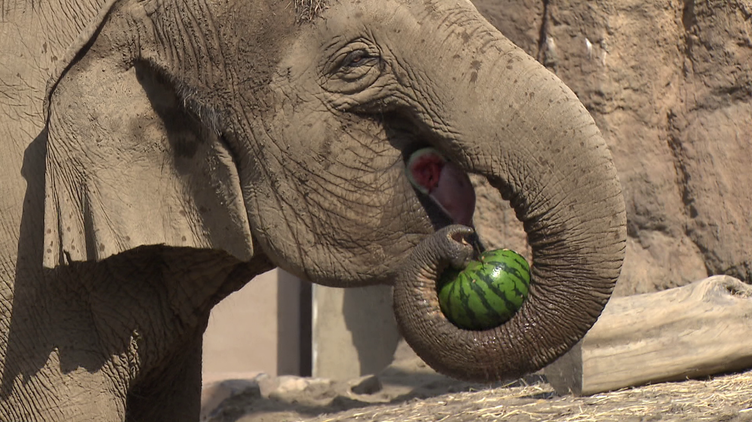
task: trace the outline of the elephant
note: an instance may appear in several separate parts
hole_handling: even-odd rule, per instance
[[[453,376],[484,381],[510,378],[541,367],[569,349],[593,324],[608,299],[621,269],[626,239],[625,205],[611,155],[587,110],[559,79],[507,40],[466,0],[317,0],[271,1],[95,0],[0,3],[0,146],[0,213],[0,421],[154,421],[199,420],[202,338],[211,307],[258,275],[277,266],[307,281],[333,287],[394,284],[395,314],[408,341],[431,366]],[[460,182],[470,174],[483,176],[511,203],[527,232],[533,252],[533,280],[528,300],[507,324],[482,332],[457,329],[437,310],[435,277],[448,265],[461,266],[472,256],[473,229],[450,210],[472,214],[472,187]],[[437,202],[407,179],[406,162],[413,152],[427,147],[436,151],[439,181],[465,191],[447,192]]]

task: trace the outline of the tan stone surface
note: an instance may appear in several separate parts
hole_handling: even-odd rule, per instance
[[[390,364],[399,339],[399,335],[392,310],[392,295],[390,286],[374,286],[362,288],[339,289],[320,286],[314,286],[313,295],[314,304],[313,315],[313,376],[342,380],[377,373]]]
[[[299,322],[300,315],[299,288],[299,280],[280,270],[274,270],[257,277],[240,290],[232,294],[213,309],[204,338],[203,373],[204,385],[221,380],[249,378],[261,372],[273,375],[298,374],[300,365]]]
[[[620,295],[648,292],[684,285],[713,274],[728,274],[749,282],[752,277],[752,172],[749,165],[752,151],[752,3],[748,0],[712,0],[707,2],[671,0],[544,1],[538,7],[521,0],[473,0],[480,11],[509,38],[547,66],[568,84],[590,111],[610,145],[623,184],[628,216],[629,238],[626,261],[616,293]],[[480,231],[510,232],[507,212],[493,220],[481,215]],[[515,232],[504,242],[518,248],[518,236]],[[479,208],[488,200],[480,193]]]

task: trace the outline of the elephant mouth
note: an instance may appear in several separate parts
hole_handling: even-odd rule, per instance
[[[412,152],[407,160],[406,167],[406,176],[414,188],[429,199],[455,224],[461,224],[467,226],[472,226],[472,220],[475,207],[476,197],[474,189],[468,175],[459,166],[448,160],[435,148],[425,147]]]

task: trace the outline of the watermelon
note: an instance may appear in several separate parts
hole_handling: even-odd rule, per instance
[[[519,309],[528,295],[531,276],[529,264],[520,254],[508,249],[489,250],[481,254],[478,260],[472,261],[462,270],[448,268],[441,275],[437,284],[440,308],[448,320],[460,328],[471,330],[486,330],[500,325],[508,321]]]

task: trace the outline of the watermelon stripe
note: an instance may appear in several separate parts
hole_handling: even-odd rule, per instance
[[[442,295],[446,299],[440,304],[445,305],[447,310],[451,310],[453,303],[454,299],[454,295],[455,283],[449,282],[442,286],[440,293],[440,299]]]
[[[499,268],[510,276],[517,279],[514,284],[518,292],[522,294],[518,287],[520,284],[524,285],[526,291],[529,284],[529,272],[523,270],[522,272],[515,268],[509,266],[504,263],[497,263],[495,267]]]
[[[529,270],[524,267],[516,267],[512,266],[508,263],[499,261],[487,261],[486,263],[502,269],[504,271],[514,275],[522,281],[529,284]]]
[[[454,315],[451,315],[452,303],[452,299],[454,287],[454,283],[447,282],[445,278],[442,278],[442,283],[439,289],[439,300],[441,309],[443,313],[451,319]]]
[[[469,321],[468,326],[473,327],[477,327],[481,325],[481,321],[479,321],[478,317],[470,305],[471,298],[470,293],[472,289],[471,285],[471,281],[467,279],[466,275],[463,274],[466,280],[461,280],[460,287],[460,298],[463,305],[463,309]]]
[[[456,280],[452,289],[452,293],[453,301],[454,305],[452,309],[452,314],[454,317],[454,322],[464,326],[468,325],[467,319],[465,315],[464,308],[464,302],[462,296],[461,284],[460,281],[462,276],[460,275]]]
[[[529,285],[529,281],[525,278],[524,273],[520,274],[516,269],[508,267],[504,265],[500,265],[496,267],[502,272],[509,278],[513,279],[515,284],[521,284],[527,286]]]
[[[516,292],[520,295],[524,294],[520,289],[520,285],[524,286],[526,292],[529,285],[529,273],[524,273],[522,274],[518,273],[516,269],[512,269],[506,266],[502,266],[502,271],[504,271],[512,277],[516,278],[518,280],[514,280],[514,288]]]
[[[494,309],[489,303],[487,299],[488,299],[489,290],[488,287],[489,287],[487,283],[480,283],[475,280],[475,282],[467,283],[471,289],[478,297],[483,307],[483,312],[486,313]]]
[[[451,322],[461,328],[473,330],[489,329],[508,321],[522,305],[528,294],[531,277],[530,268],[524,258],[510,250],[485,251],[478,261],[471,261],[463,271],[448,269],[444,271],[437,286],[441,310]]]
[[[479,277],[482,278],[485,283],[494,294],[504,301],[505,306],[506,310],[510,310],[519,308],[515,304],[508,299],[506,293],[501,289],[498,286],[491,278],[489,274],[479,274]]]
[[[452,314],[453,318],[459,320],[460,315],[457,315],[457,309],[459,309],[459,305],[461,304],[454,304],[454,300],[459,298],[458,294],[456,291],[457,288],[459,284],[460,283],[454,282],[451,287],[449,294],[450,299],[451,297],[452,304],[450,304],[450,313]]]
[[[517,278],[517,280],[513,280],[514,282],[512,287],[514,290],[516,297],[526,297],[529,290],[529,272],[523,273],[521,277],[517,275],[514,271],[509,271],[508,273],[512,277]]]
[[[478,297],[485,308],[486,318],[493,321],[510,316],[510,310],[514,308],[499,289],[493,284],[485,280],[481,282],[472,283],[473,290],[477,293]],[[489,302],[495,299],[496,302],[500,302],[495,305]]]

